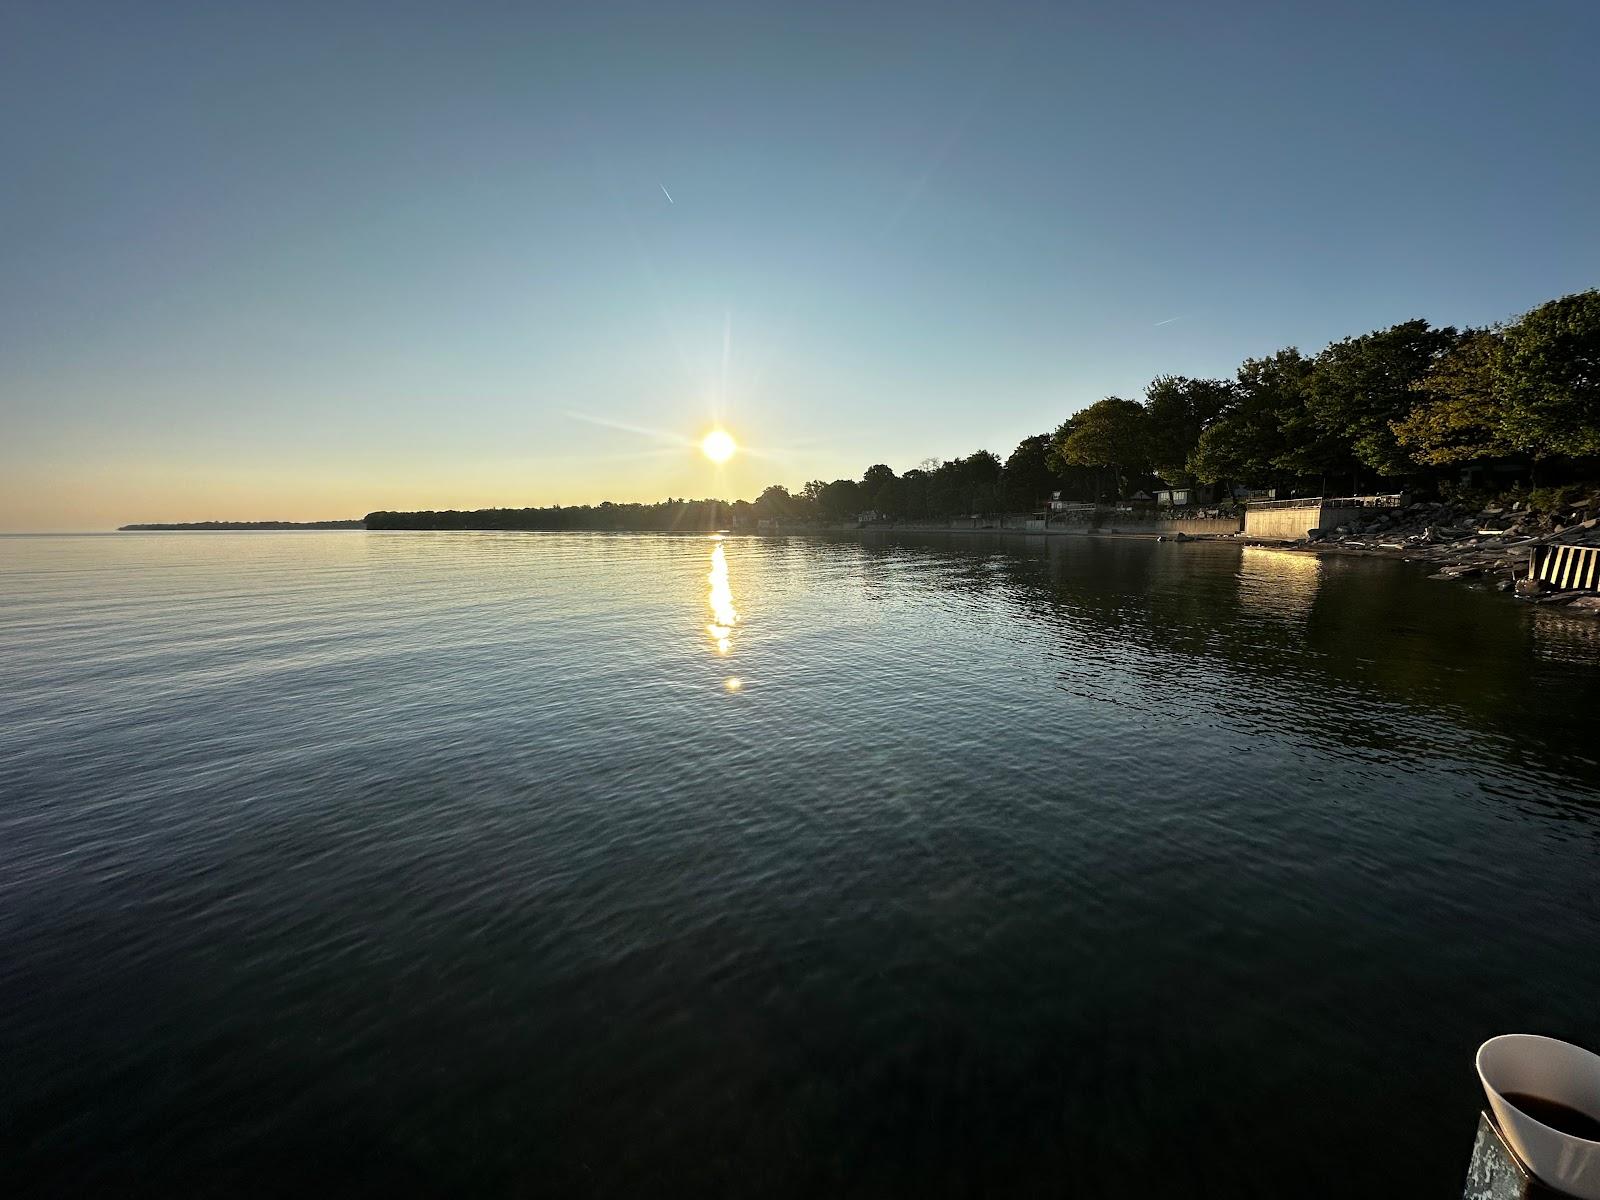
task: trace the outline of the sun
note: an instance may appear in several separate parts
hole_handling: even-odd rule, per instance
[[[736,451],[737,446],[732,436],[724,430],[717,429],[706,434],[700,445],[702,452],[712,463],[723,464],[730,460]]]

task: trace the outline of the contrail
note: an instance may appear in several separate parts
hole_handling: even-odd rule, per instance
[[[1155,323],[1153,327],[1161,327],[1186,318],[1182,316],[1177,317],[1169,318]]]
[[[573,419],[604,427],[655,439],[670,445],[691,446],[695,444],[692,440],[671,432],[621,422],[568,410],[563,415]]]
[[[665,188],[664,184],[657,183],[658,185],[670,203],[675,205],[675,202],[669,191]]]

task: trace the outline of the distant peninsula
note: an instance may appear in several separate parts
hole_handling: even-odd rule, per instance
[[[698,500],[672,499],[655,504],[617,503],[564,507],[395,512],[379,511],[367,514],[364,524],[368,530],[451,530],[474,531],[511,530],[546,530],[701,532],[722,529],[740,506],[713,499]]]
[[[315,530],[340,529],[365,529],[365,522],[359,519],[306,522],[280,521],[212,521],[169,523],[139,523],[120,526],[118,531],[263,531],[304,529]]]

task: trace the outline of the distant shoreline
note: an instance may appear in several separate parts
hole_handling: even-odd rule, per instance
[[[118,532],[165,531],[263,531],[308,529],[317,530],[340,529],[366,529],[364,519],[304,522],[276,521],[258,521],[246,522],[212,521],[172,523],[135,523],[118,527]]]

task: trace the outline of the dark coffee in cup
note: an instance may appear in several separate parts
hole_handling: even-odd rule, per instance
[[[1505,1100],[1532,1119],[1568,1135],[1600,1143],[1600,1120],[1566,1104],[1521,1092],[1507,1091],[1502,1094]]]

